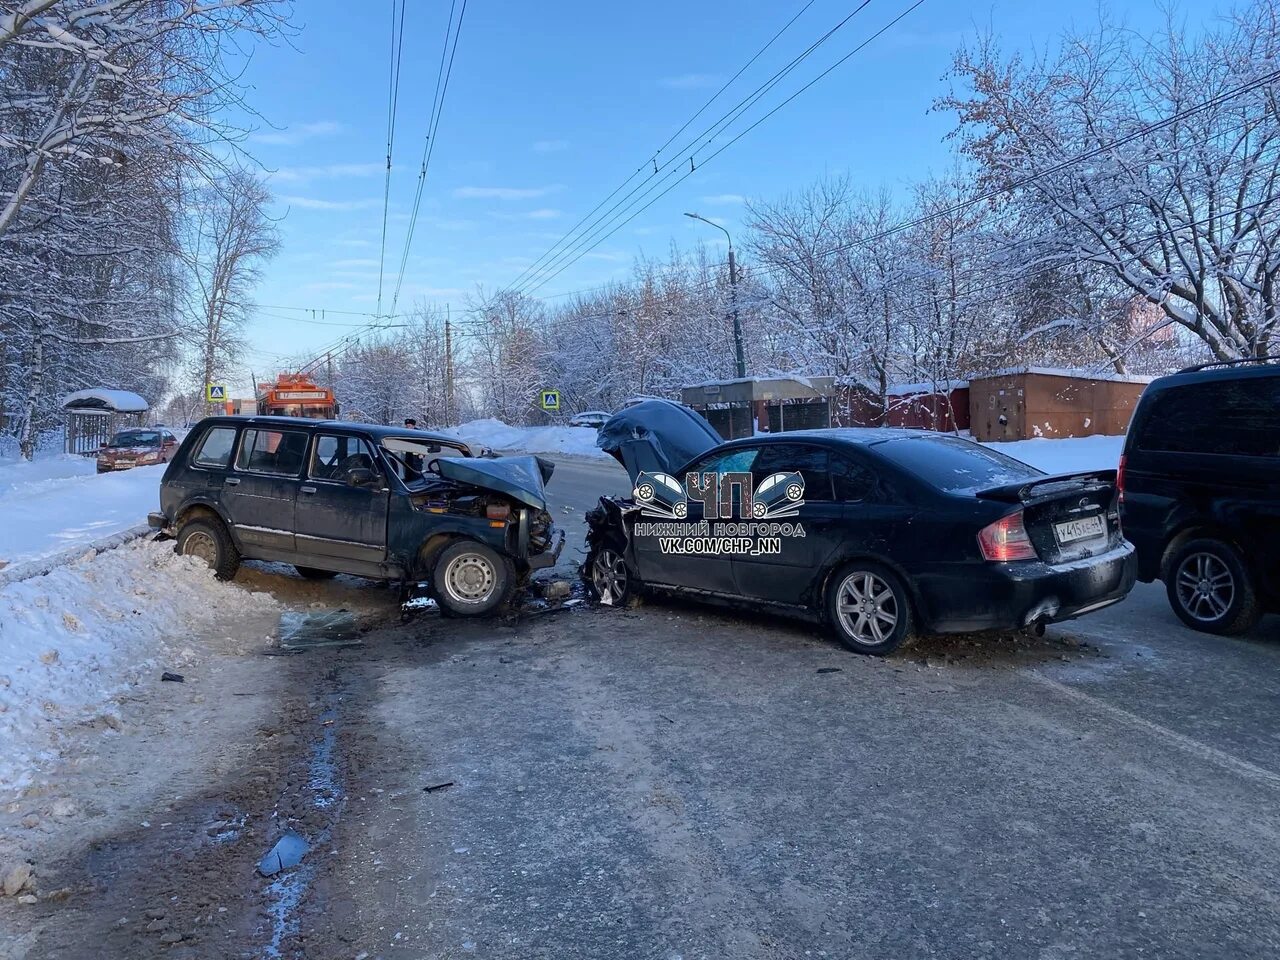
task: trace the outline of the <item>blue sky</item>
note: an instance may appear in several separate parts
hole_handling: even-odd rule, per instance
[[[510,283],[583,215],[628,176],[805,4],[805,0],[614,3],[579,0],[469,0],[399,304],[401,311],[419,297],[460,310],[481,283],[490,291]],[[734,230],[742,223],[742,198],[774,198],[827,174],[848,174],[862,186],[904,191],[912,181],[949,165],[950,115],[929,112],[958,44],[990,25],[1006,47],[1029,51],[1051,45],[1069,23],[1089,25],[1102,8],[1139,31],[1156,27],[1164,18],[1154,0],[965,3],[960,0],[927,0],[912,14],[720,155],[537,292],[552,295],[625,277],[637,254],[664,256],[670,246],[723,245],[719,232],[680,215],[694,209]],[[264,271],[246,366],[262,377],[284,358],[317,349],[368,320],[333,311],[375,311],[382,212],[391,0],[298,0],[294,45],[261,49],[249,69],[250,99],[265,118],[245,146],[270,171],[284,241],[281,255]],[[389,306],[413,199],[449,5],[445,0],[408,0],[389,214],[383,311]],[[779,41],[692,126],[686,137],[717,117],[854,9],[856,0],[815,0]],[[901,13],[911,0],[873,0],[748,116],[757,117]],[[1222,5],[1187,1],[1177,11],[1195,30]]]

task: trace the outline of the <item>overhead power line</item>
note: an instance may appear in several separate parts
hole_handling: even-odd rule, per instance
[[[397,17],[396,0],[391,0],[391,39],[386,147],[383,215],[382,220],[377,299],[377,311],[381,312],[389,203],[396,120],[398,107],[398,91],[403,47],[405,0],[400,0],[399,17]]]

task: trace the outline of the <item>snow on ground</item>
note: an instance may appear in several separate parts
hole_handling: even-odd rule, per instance
[[[1033,439],[1018,441],[986,443],[989,447],[1030,464],[1050,474],[1056,474],[1103,469],[1116,469],[1126,437],[1096,435],[1081,438]]]
[[[172,545],[137,541],[56,569],[47,575],[11,583],[0,588],[0,796],[21,789],[56,756],[60,739],[81,725],[119,728],[114,700],[146,676],[150,683],[162,669],[175,669],[195,658],[186,642],[209,626],[220,607],[275,606],[269,596],[217,581],[202,561],[175,556]]]
[[[46,557],[77,546],[88,546],[91,542],[145,523],[147,514],[159,508],[159,482],[165,468],[163,464],[98,476],[93,458],[60,454],[30,461],[0,460],[0,518],[0,561],[9,564]]]
[[[596,457],[608,457],[596,445],[597,429],[588,427],[548,426],[538,427],[513,427],[495,419],[483,419],[469,422],[442,432],[459,437],[474,447],[486,446],[496,451],[573,455]]]

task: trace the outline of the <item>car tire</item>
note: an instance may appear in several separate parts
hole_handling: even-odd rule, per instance
[[[1228,543],[1213,538],[1199,538],[1184,543],[1170,558],[1164,578],[1168,599],[1176,615],[1188,626],[1198,631],[1221,635],[1234,635],[1244,633],[1256,624],[1262,613],[1251,573],[1237,549]]]
[[[827,619],[840,642],[851,651],[871,655],[885,655],[899,648],[910,635],[913,621],[909,594],[900,577],[884,565],[873,561],[856,561],[841,568],[830,578],[825,599]]]
[[[583,578],[592,597],[604,606],[619,608],[627,606],[633,595],[636,584],[626,564],[622,548],[613,543],[603,543],[592,548],[582,568]]]
[[[457,617],[477,617],[491,614],[509,601],[514,590],[516,578],[511,562],[491,548],[477,541],[465,539],[456,541],[440,551],[433,568],[432,585],[437,601],[444,612]]]
[[[295,570],[304,578],[310,580],[322,580],[331,579],[337,576],[338,572],[311,567],[295,565]]]
[[[230,580],[234,578],[241,564],[241,557],[225,526],[217,520],[199,519],[184,523],[177,534],[175,552],[180,555],[197,557],[206,561],[220,580]]]

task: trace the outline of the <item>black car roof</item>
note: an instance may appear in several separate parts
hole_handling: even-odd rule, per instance
[[[1268,362],[1258,362],[1207,367],[1203,369],[1189,369],[1158,378],[1147,387],[1147,391],[1155,391],[1193,383],[1254,379],[1280,376],[1280,364]]]
[[[274,426],[282,428],[308,428],[339,429],[364,435],[377,441],[387,437],[396,437],[438,441],[469,448],[469,444],[457,437],[399,426],[390,426],[339,420],[322,420],[307,418],[272,415],[223,415],[208,418],[201,422],[232,426],[252,424]]]
[[[726,442],[724,447],[793,442],[800,440],[812,440],[832,442],[845,445],[867,445],[887,440],[912,438],[921,439],[932,439],[951,435],[928,430],[890,427],[848,427],[844,428],[827,428],[787,431],[776,434],[759,434]]]

